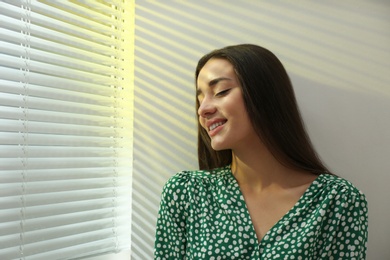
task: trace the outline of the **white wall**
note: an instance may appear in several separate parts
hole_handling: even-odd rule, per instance
[[[122,251],[118,253],[115,253],[107,254],[103,255],[95,256],[87,258],[84,258],[84,260],[127,260],[131,259],[131,255],[130,251]]]
[[[390,215],[389,191],[390,175],[390,85],[390,1],[350,1],[240,1],[236,0],[222,1],[152,1],[138,0],[136,4],[136,20],[135,109],[134,154],[132,259],[152,259],[154,230],[161,189],[166,180],[177,171],[196,168],[196,120],[194,108],[194,92],[193,75],[197,60],[205,53],[213,49],[232,44],[253,43],[267,47],[279,57],[290,74],[308,131],[319,153],[328,166],[337,174],[348,179],[366,193],[369,203],[369,236],[368,259],[390,259],[390,226],[388,222]]]

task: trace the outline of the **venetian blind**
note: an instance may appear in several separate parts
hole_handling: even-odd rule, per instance
[[[130,249],[131,201],[133,82],[132,75],[132,38],[134,1],[128,0],[73,1],[55,0],[40,1],[34,0],[0,0],[0,259],[73,259]]]

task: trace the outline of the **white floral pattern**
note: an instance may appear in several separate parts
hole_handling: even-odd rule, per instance
[[[173,176],[164,186],[157,223],[155,247],[155,259],[291,259],[365,259],[367,238],[367,202],[364,195],[349,182],[344,179],[328,174],[319,175],[291,210],[273,226],[259,243],[242,194],[238,184],[231,172],[229,165],[212,171],[184,171]]]

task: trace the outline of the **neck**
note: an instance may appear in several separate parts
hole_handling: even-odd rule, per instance
[[[270,184],[276,176],[275,173],[280,166],[280,164],[269,152],[264,150],[259,152],[255,152],[251,150],[252,151],[245,151],[237,152],[233,151],[232,158],[232,172],[239,182],[242,184],[253,186],[266,186]]]
[[[307,175],[308,173],[291,169],[283,165],[270,153],[268,149],[263,146],[258,146],[257,148],[245,149],[238,151],[233,149],[232,156],[232,172],[239,183],[239,184],[253,190],[260,191],[277,186],[280,187],[294,186],[298,175]]]

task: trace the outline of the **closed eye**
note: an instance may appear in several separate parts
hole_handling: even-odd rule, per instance
[[[217,95],[214,96],[223,96],[229,93],[231,89],[228,89],[221,91],[215,94]]]

